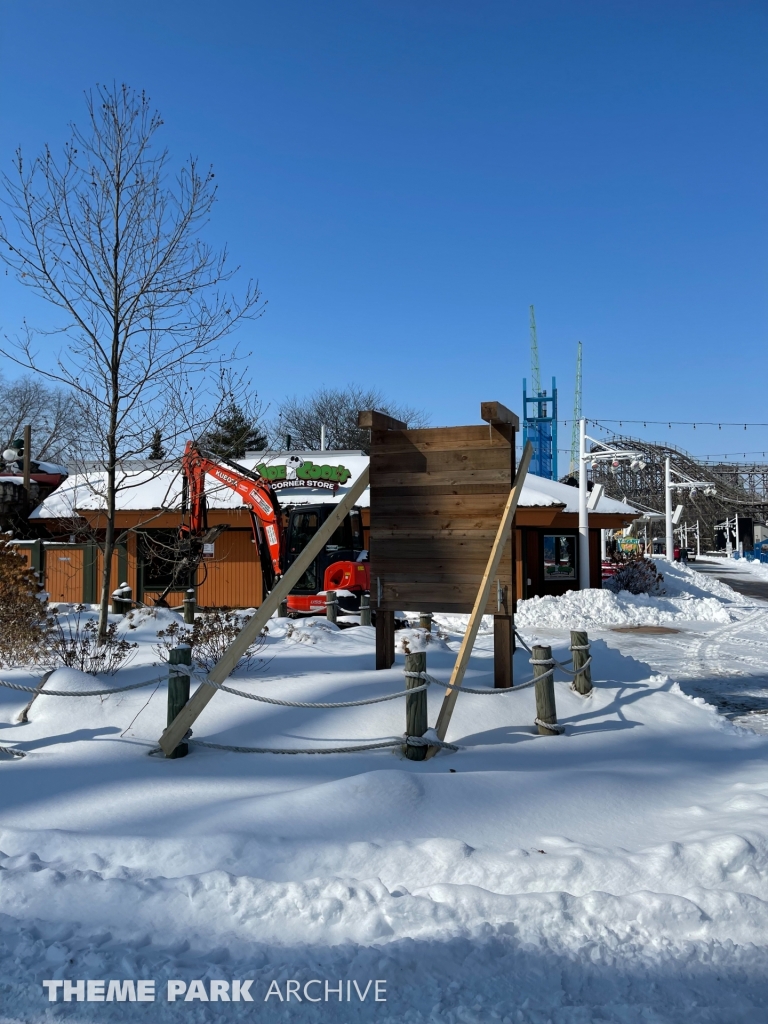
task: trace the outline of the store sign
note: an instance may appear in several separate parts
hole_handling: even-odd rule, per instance
[[[349,480],[352,474],[350,470],[342,465],[317,464],[310,460],[304,460],[297,456],[290,456],[284,464],[267,465],[263,463],[256,467],[261,476],[270,483],[274,490],[306,488],[335,491]]]

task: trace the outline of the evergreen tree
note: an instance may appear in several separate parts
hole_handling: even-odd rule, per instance
[[[244,458],[246,451],[265,449],[267,442],[266,436],[257,423],[248,418],[240,406],[232,401],[215,419],[213,425],[200,439],[201,447],[217,455],[235,459]]]
[[[162,443],[162,435],[159,428],[154,431],[151,442],[148,457],[151,460],[163,460],[166,456],[166,451]]]

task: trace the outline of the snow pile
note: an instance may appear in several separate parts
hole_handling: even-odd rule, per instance
[[[317,757],[252,755],[199,747],[194,741],[274,748],[340,746],[404,733],[405,699],[329,710],[278,707],[218,692],[195,724],[189,758],[148,757],[166,722],[167,689],[163,683],[102,698],[37,697],[26,726],[15,723],[28,695],[0,688],[1,742],[27,751],[25,759],[0,764],[7,777],[0,791],[0,1020],[41,1024],[58,1018],[107,1024],[144,1018],[164,1024],[229,1020],[323,1024],[573,1024],[691,1020],[716,1024],[757,1021],[768,997],[765,966],[768,947],[768,739],[733,727],[705,700],[688,698],[671,678],[595,639],[592,696],[583,699],[561,677],[556,684],[557,711],[565,736],[537,736],[533,689],[502,691],[490,696],[459,695],[447,737],[460,750],[415,763],[390,750]],[[374,672],[375,632],[367,627],[338,630],[325,621],[272,619],[265,639],[266,665],[257,672],[238,669],[238,689],[292,701],[353,701],[403,690],[404,650],[424,645],[430,674],[448,680],[460,639],[442,628],[432,641],[416,627],[397,634],[395,667]],[[155,979],[159,997],[149,1010],[130,1003],[48,1003],[42,979]],[[284,1002],[287,980],[340,983],[384,980],[387,1001]],[[166,1002],[167,980],[251,979],[253,1003]],[[126,627],[140,646],[135,660],[108,683],[120,686],[156,677],[156,632],[174,612],[135,615]],[[492,677],[493,633],[483,630],[474,646],[466,685],[487,687]],[[768,620],[750,605],[749,641],[768,649]],[[703,579],[704,596],[674,596],[653,601],[726,604]],[[446,691],[434,685],[427,690],[429,724],[435,723]],[[515,652],[516,681],[531,674],[526,651]],[[3,676],[29,686],[39,678],[17,669]],[[70,674],[65,689],[90,687],[93,678]],[[553,643],[555,658],[567,658],[566,636]],[[274,981],[283,995],[264,1001]]]
[[[569,591],[560,596],[537,597],[518,602],[516,620],[517,627],[586,628],[601,628],[617,625],[658,625],[689,621],[728,623],[734,620],[733,608],[749,604],[748,600],[714,577],[696,572],[687,566],[658,559],[655,564],[663,576],[663,595],[632,594],[626,591],[615,593],[605,590]]]

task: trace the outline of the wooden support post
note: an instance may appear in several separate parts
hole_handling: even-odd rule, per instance
[[[288,617],[288,602],[286,597],[278,606],[278,613],[277,611],[278,618],[283,618]]]
[[[274,612],[295,586],[349,512],[368,485],[370,469],[366,466],[342,500],[338,503],[325,521],[263,602],[257,611],[246,623],[220,659],[208,674],[208,678],[215,683],[223,683],[235,668],[241,657],[261,633]],[[159,740],[160,746],[166,754],[172,752],[217,691],[213,686],[202,684],[196,691],[173,722],[165,730]]]
[[[55,669],[49,669],[43,676],[37,686],[35,691],[29,701],[19,714],[16,720],[19,723],[27,723],[30,709],[38,694],[43,688]]]
[[[419,619],[419,626],[427,631],[431,633],[433,620],[433,616],[431,612],[421,612]]]
[[[387,611],[377,610],[376,617],[376,662],[375,666],[376,670],[387,669],[393,665],[395,660],[394,619],[394,611]]]
[[[513,684],[513,664],[514,644],[513,621],[512,616],[506,615],[494,615],[494,688],[510,688]]]
[[[179,645],[169,651],[168,709],[167,714],[167,724],[170,725],[188,702],[190,693],[190,678],[188,674],[174,671],[173,665],[182,665],[191,667],[192,661],[192,651],[190,645]],[[188,755],[188,743],[181,742],[169,752],[166,751],[166,758],[179,758]]]
[[[451,689],[447,690],[437,721],[436,728],[437,737],[441,740],[445,738],[458,694],[489,597],[492,584],[497,575],[505,545],[509,537],[514,517],[533,452],[533,445],[528,441],[525,446],[512,489],[508,498],[480,587],[450,680]],[[434,756],[439,748],[434,746],[428,749],[428,757]]]
[[[112,613],[124,615],[128,613],[131,609],[133,601],[132,596],[132,590],[127,583],[122,583],[112,594]]]
[[[361,594],[359,614],[360,612],[360,626],[371,626],[371,616],[370,595],[366,593]]]
[[[185,624],[194,624],[195,620],[196,602],[196,593],[194,588],[191,588],[186,591],[183,602],[183,620]]]
[[[536,680],[535,688],[536,716],[540,721],[553,725],[557,724],[553,673],[549,671],[553,666],[550,646],[537,645],[532,648],[533,675]],[[550,730],[538,723],[537,728],[540,735],[556,735],[556,732]]]
[[[570,633],[573,662],[573,668],[576,673],[573,680],[573,689],[584,696],[592,691],[591,669],[590,665],[580,671],[589,657],[589,643],[587,631],[572,630]]]
[[[406,697],[406,736],[423,736],[428,727],[427,708],[427,690]],[[405,655],[405,667],[406,673],[426,673],[426,652]],[[406,744],[404,754],[409,759],[419,761],[426,759],[427,746],[411,746]],[[423,680],[406,676],[406,688],[410,690],[423,685]]]
[[[328,621],[336,624],[338,615],[338,599],[335,590],[328,590],[326,593],[326,616]]]

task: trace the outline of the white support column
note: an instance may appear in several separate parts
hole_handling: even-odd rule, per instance
[[[601,543],[601,559],[604,561],[607,557],[607,532],[605,529],[601,529],[600,533]]]
[[[579,589],[590,589],[589,535],[587,498],[587,469],[586,446],[586,421],[583,417],[580,421],[580,450],[579,473]]]
[[[665,464],[665,502],[666,534],[666,556],[670,561],[674,561],[674,545],[672,515],[673,515],[672,504],[672,497],[671,474],[670,459],[666,457]]]
[[[696,529],[697,553],[697,558],[700,558],[701,554],[700,537],[700,527],[699,520],[697,520]]]

